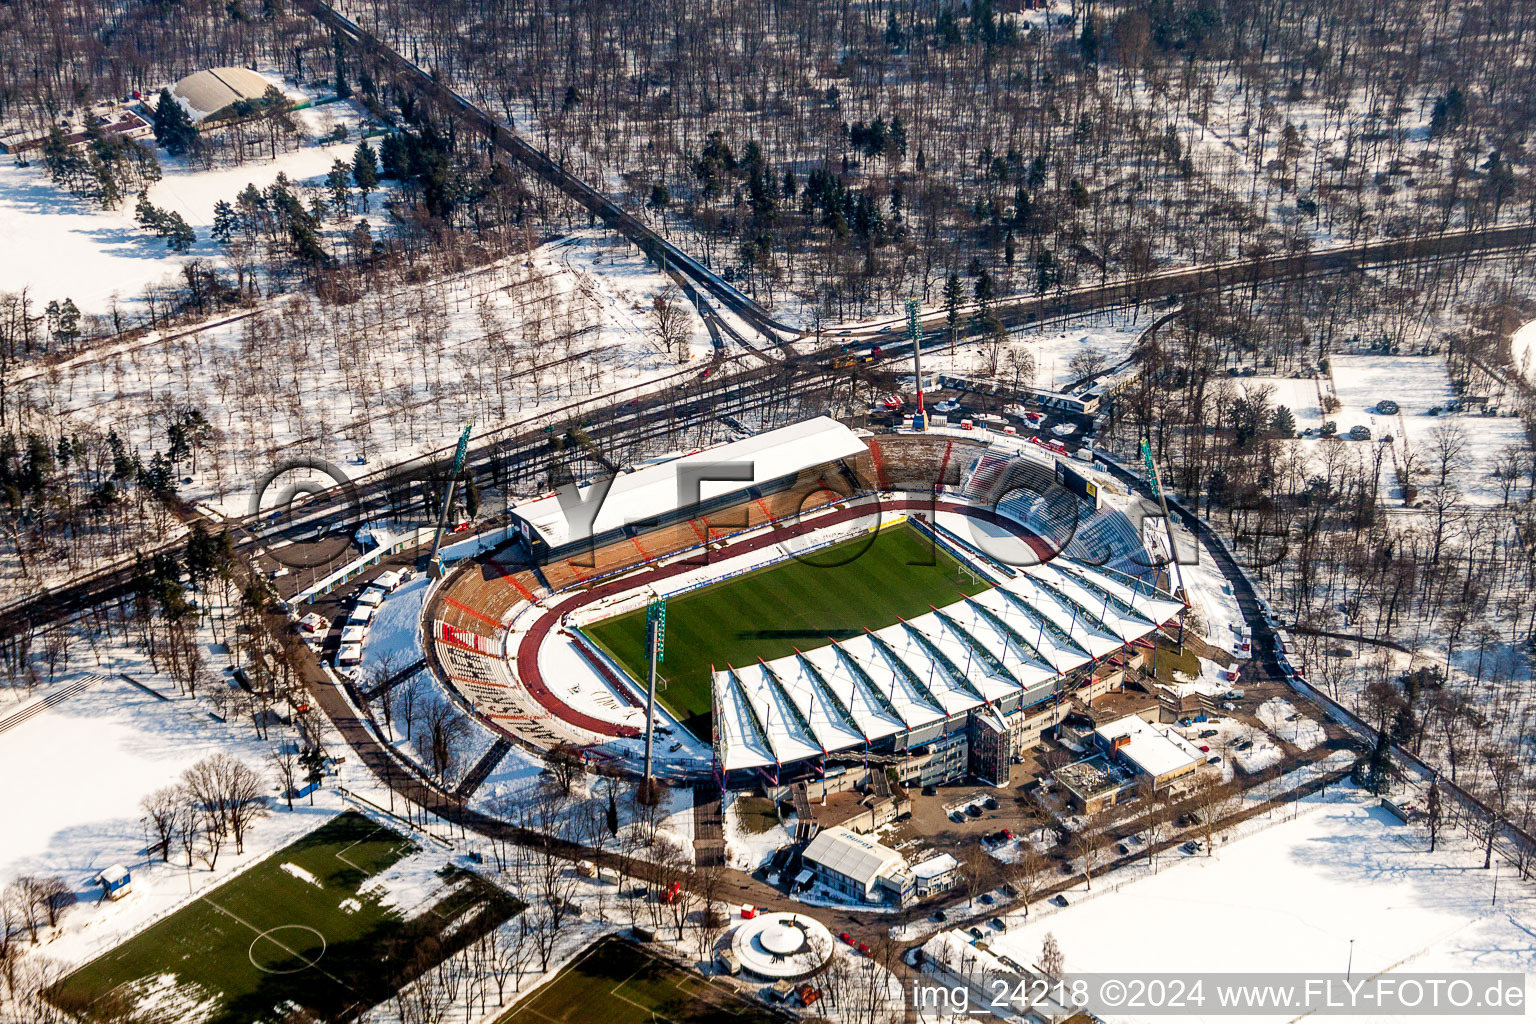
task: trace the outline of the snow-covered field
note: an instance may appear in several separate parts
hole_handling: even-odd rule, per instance
[[[780,848],[792,842],[795,817],[791,814],[783,824],[778,824],[762,832],[753,832],[743,827],[738,804],[741,793],[731,792],[723,798],[724,835],[726,843],[727,861],[731,867],[750,872],[764,863]]]
[[[1237,383],[1246,393],[1255,394],[1260,389],[1269,389],[1272,407],[1285,406],[1293,413],[1298,431],[1319,428],[1325,420],[1320,403],[1320,387],[1327,383],[1311,378],[1257,376],[1240,379]]]
[[[992,941],[992,949],[1026,965],[1037,962],[1046,932],[1057,938],[1069,972],[1307,972],[1343,974],[1353,948],[1353,975],[1367,978],[1380,972],[1525,972],[1529,997],[1536,965],[1536,887],[1507,870],[1500,876],[1497,905],[1492,902],[1494,872],[1481,870],[1481,851],[1458,835],[1431,854],[1423,831],[1406,826],[1350,786],[1322,798],[1308,798],[1303,815],[1221,846],[1213,857],[1172,857],[1169,866],[1106,894],[1117,883],[1114,874],[1095,881],[1100,894],[1012,929]],[[1195,1015],[1159,1019],[1203,1020]]]
[[[1463,415],[1428,415],[1429,408],[1443,407],[1455,397],[1445,363],[1439,356],[1335,355],[1331,364],[1341,408],[1328,418],[1335,419],[1341,437],[1357,424],[1371,428],[1373,439],[1368,442],[1348,442],[1353,445],[1374,445],[1385,435],[1391,435],[1398,454],[1406,443],[1419,451],[1419,464],[1427,472],[1434,464],[1434,431],[1455,424],[1465,434],[1466,448],[1450,478],[1471,503],[1494,503],[1500,500],[1498,487],[1492,476],[1495,462],[1506,447],[1523,444],[1523,429],[1518,418]],[[1392,496],[1397,488],[1390,457],[1384,464],[1381,485],[1384,497]],[[1382,400],[1396,401],[1401,412],[1387,416],[1376,411]]]
[[[183,902],[192,891],[203,891],[327,819],[344,806],[333,788],[321,787],[312,805],[298,802],[290,813],[272,785],[272,813],[256,823],[240,856],[230,847],[220,854],[214,872],[198,862],[189,871],[179,849],[169,866],[158,858],[146,862],[147,835],[138,803],[156,789],[176,783],[181,772],[200,759],[221,751],[234,755],[265,774],[263,759],[282,738],[275,729],[271,741],[258,740],[248,723],[215,721],[202,701],[175,695],[174,685],[127,658],[120,667],[172,698],[164,701],[109,672],[82,693],[0,734],[0,775],[9,780],[5,794],[6,827],[0,831],[0,884],[21,875],[61,876],[81,902],[64,912],[58,932],[47,938],[46,953],[53,959],[72,964],[103,950]],[[97,872],[120,862],[133,874],[134,893],[119,902],[97,904],[100,888],[91,882]]]
[[[185,255],[169,251],[164,243],[135,224],[135,197],[129,196],[115,210],[103,210],[54,186],[40,161],[24,167],[8,161],[0,166],[0,285],[7,292],[28,289],[38,306],[68,297],[85,313],[106,314],[114,294],[125,309],[137,303],[145,286],[180,273],[180,268],[193,258],[220,259],[219,245],[210,235],[215,202],[232,200],[248,183],[264,189],[284,173],[295,184],[318,185],[337,158],[350,163],[365,117],[361,107],[349,100],[300,110],[293,116],[310,138],[297,149],[237,166],[202,170],[156,149],[164,176],[149,189],[149,201],[164,210],[181,214],[199,238]],[[347,126],[349,139],[335,144],[320,141],[337,125]],[[371,220],[380,223],[387,188],[373,196]]]

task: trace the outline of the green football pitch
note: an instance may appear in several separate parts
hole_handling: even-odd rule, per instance
[[[710,737],[711,669],[753,664],[757,658],[770,660],[889,625],[987,588],[973,574],[911,525],[904,523],[668,600],[663,660],[657,672],[667,682],[657,698],[697,737]],[[642,609],[585,626],[585,632],[643,683],[647,673],[646,618]]]
[[[731,1021],[747,1024],[788,1021],[793,1018],[746,999],[731,990],[702,977],[680,969],[626,940],[611,937],[600,940],[545,985],[500,1018],[497,1024],[703,1024],[707,1022]]]
[[[361,815],[347,811],[64,978],[49,993],[50,1001],[83,1021],[129,1020],[151,1024],[196,1020],[208,1024],[263,1024],[301,1020],[344,1021],[391,995],[398,986],[518,912],[517,903],[475,875],[440,876],[444,884],[439,901],[407,920],[379,899],[366,882],[417,850],[409,840]]]

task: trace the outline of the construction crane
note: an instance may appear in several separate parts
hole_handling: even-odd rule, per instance
[[[460,437],[446,486],[442,507],[427,564],[435,575],[442,575],[443,569],[439,556],[439,549],[447,524],[447,519],[453,500],[457,477],[463,468],[467,453],[468,444],[473,427],[473,422],[467,422]]]

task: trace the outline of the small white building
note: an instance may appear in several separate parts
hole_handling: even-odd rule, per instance
[[[960,864],[952,854],[943,853],[913,865],[910,872],[914,880],[916,898],[920,899],[952,888],[960,878]]]
[[[914,892],[914,881],[905,858],[899,853],[869,838],[839,827],[820,830],[805,849],[801,858],[819,882],[836,893],[867,903],[906,902]]]

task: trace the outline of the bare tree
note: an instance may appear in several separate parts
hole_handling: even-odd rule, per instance
[[[674,355],[679,362],[685,361],[688,353],[688,338],[690,333],[689,314],[686,304],[682,300],[680,291],[674,284],[667,284],[653,298],[648,314],[649,326],[662,350]]]
[[[168,861],[171,842],[178,832],[179,819],[185,812],[185,795],[179,786],[166,786],[153,791],[142,799],[140,806],[161,850],[163,860]]]

